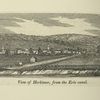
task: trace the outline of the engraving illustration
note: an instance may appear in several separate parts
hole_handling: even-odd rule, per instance
[[[98,14],[92,14],[72,13],[0,13],[0,77],[53,77],[95,77],[100,76],[100,15]]]

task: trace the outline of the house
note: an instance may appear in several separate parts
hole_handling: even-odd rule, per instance
[[[63,49],[63,54],[71,54],[72,52],[73,51],[69,49],[65,49],[64,51]]]
[[[3,46],[1,50],[0,49],[0,54],[5,54],[6,51]]]
[[[29,54],[30,53],[28,49],[17,48],[16,51],[15,49],[16,54]]]
[[[14,55],[15,54],[15,50],[10,50],[10,55]]]
[[[31,63],[33,63],[37,62],[37,58],[35,57],[31,57],[30,60]]]
[[[24,50],[20,49],[18,49],[17,52],[17,54],[23,54],[24,52]]]
[[[68,50],[63,50],[63,54],[67,54],[68,52]]]
[[[25,54],[30,54],[29,50],[27,49],[26,49],[22,52]]]
[[[46,54],[47,55],[52,53],[50,50],[46,49],[44,51],[43,49],[43,54]]]
[[[0,54],[5,54],[5,49],[4,51],[0,50]]]
[[[66,52],[69,54],[70,54],[73,52],[71,51]]]
[[[62,50],[58,49],[59,50],[55,50],[54,53],[57,54],[61,54],[62,52]]]
[[[33,54],[38,54],[38,50],[33,49],[32,52],[33,50]]]
[[[74,50],[71,52],[74,54],[77,52]]]

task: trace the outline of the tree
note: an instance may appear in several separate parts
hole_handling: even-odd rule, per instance
[[[97,47],[97,53],[100,53],[100,45],[98,46]]]
[[[33,49],[31,47],[29,50],[30,55],[31,54],[33,54]]]
[[[38,54],[40,54],[40,56],[43,52],[41,48],[39,46],[38,50]]]
[[[8,49],[5,50],[5,55],[8,56],[10,55],[10,50]]]
[[[55,53],[53,48],[50,48],[51,54],[54,54]]]

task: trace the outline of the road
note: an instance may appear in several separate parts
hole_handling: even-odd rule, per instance
[[[32,67],[46,64],[50,64],[61,61],[65,60],[76,57],[76,56],[80,56],[78,55],[75,55],[71,56],[67,57],[69,56],[65,57],[63,57],[61,58],[48,60],[39,62],[37,62],[30,64],[26,64],[22,66],[18,67],[20,66],[16,67],[8,68],[9,69],[19,69]]]

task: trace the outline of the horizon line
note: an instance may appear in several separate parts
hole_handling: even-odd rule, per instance
[[[23,13],[30,14],[30,13],[33,14],[31,13],[36,14],[95,14],[100,15],[100,13],[96,13],[92,12],[93,13],[89,12],[35,12],[23,11],[19,12],[21,11],[0,11],[0,14],[16,14],[14,13],[18,14],[22,14],[20,13],[25,14]]]

